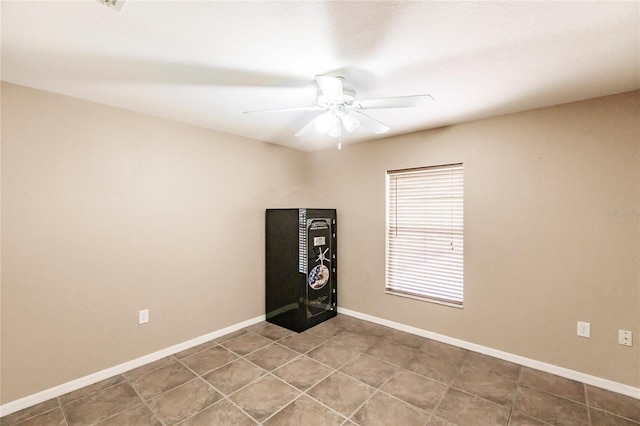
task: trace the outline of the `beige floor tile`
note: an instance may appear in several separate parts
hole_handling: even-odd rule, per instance
[[[300,334],[264,321],[143,366],[4,417],[0,421],[3,426],[35,426],[118,425],[153,426],[178,424],[182,426],[233,425],[341,424],[347,426],[376,424],[409,425],[414,423],[432,426],[474,426],[498,424],[514,426],[613,426],[640,426],[640,400],[545,373],[502,360],[340,314]]]
[[[111,387],[74,400],[64,405],[63,407],[69,426],[92,424],[105,420],[128,409],[143,403],[140,398],[128,383],[124,382]]]
[[[59,407],[58,400],[54,398],[22,410],[16,412],[6,416],[2,418],[0,423],[4,426],[9,426],[23,421],[30,418],[44,413],[52,410]]]
[[[240,329],[222,336],[213,341],[219,344],[220,344],[238,337],[247,333],[247,330],[243,329]]]
[[[325,342],[325,339],[310,333],[302,333],[298,334],[294,334],[282,339],[279,343],[300,353],[304,353],[316,347]]]
[[[238,358],[234,353],[220,346],[215,346],[199,352],[186,358],[182,359],[182,362],[197,374],[201,375],[220,367]]]
[[[197,414],[180,423],[180,426],[201,426],[210,425],[215,426],[219,425],[248,426],[256,425],[256,422],[254,421],[229,401],[225,399],[216,403]]]
[[[325,321],[305,331],[305,333],[310,333],[326,339],[330,338],[346,330],[333,321]]]
[[[203,379],[197,378],[154,398],[149,401],[149,405],[156,415],[161,418],[166,425],[173,425],[193,415],[220,400],[222,396],[208,385]]]
[[[308,391],[307,394],[320,401],[324,404],[341,414],[347,417],[351,415],[358,407],[374,393],[375,389],[357,380],[338,372],[336,372],[323,380]]]
[[[346,347],[351,350],[357,352],[364,352],[375,344],[379,339],[375,336],[358,333],[351,331],[344,331],[331,338],[329,341],[335,344],[339,344]]]
[[[271,340],[276,341],[293,334],[294,332],[283,327],[273,324],[267,324],[266,326],[259,329],[254,332],[260,335]]]
[[[124,381],[123,375],[118,375],[101,381],[96,383],[71,392],[61,396],[59,398],[61,404],[64,404],[76,399],[86,396],[90,394],[107,388],[115,385]]]
[[[366,321],[362,321],[358,323],[358,324],[351,328],[351,330],[362,334],[369,335],[377,337],[387,336],[393,333],[393,329],[381,325]]]
[[[631,398],[631,397],[588,385],[586,386],[589,404],[592,407],[611,412],[623,417],[633,420],[640,423],[640,399]]]
[[[537,388],[521,384],[518,388],[516,401],[514,406],[514,410],[539,420],[559,426],[567,426],[588,425],[588,419],[587,408],[585,405],[553,395]]]
[[[454,382],[453,386],[458,389],[468,392],[504,406],[510,407],[513,403],[517,387],[517,382],[506,379],[500,374],[488,369],[465,363]]]
[[[427,426],[460,426],[434,415],[432,415],[430,419],[427,423]]]
[[[273,344],[258,350],[245,357],[246,359],[256,364],[265,370],[270,371],[281,366],[300,355],[298,353],[276,343]]]
[[[306,355],[332,368],[338,368],[358,355],[341,345],[334,344],[329,341],[308,352]]]
[[[638,426],[640,423],[634,422],[632,420],[617,416],[607,412],[592,408],[590,410],[591,426]]]
[[[175,354],[174,355],[177,359],[182,359],[195,354],[206,349],[216,346],[218,344],[214,341],[209,341],[204,343],[203,343]]]
[[[338,314],[338,315],[329,320],[329,321],[334,323],[338,326],[344,329],[350,329],[355,327],[364,321],[347,315],[342,314]]]
[[[142,375],[138,375],[129,381],[134,388],[143,398],[148,399],[154,397],[195,378],[196,375],[178,361]]]
[[[382,339],[367,350],[366,353],[370,355],[399,366],[405,366],[409,361],[415,357],[416,351],[409,347],[401,345]]]
[[[272,376],[266,376],[245,387],[229,398],[256,420],[261,422],[286,405],[294,398],[301,394],[299,391]]]
[[[412,373],[407,371],[402,371],[382,386],[381,390],[424,410],[433,410],[443,397],[447,390],[447,386],[439,382]]]
[[[99,423],[98,426],[122,426],[126,425],[145,426],[163,426],[151,411],[146,404],[140,404],[104,421]]]
[[[301,396],[266,421],[263,425],[272,426],[299,426],[303,425],[324,426],[338,426],[343,423],[345,419],[336,413],[305,396]]]
[[[521,413],[512,413],[509,422],[509,426],[548,426],[548,424],[536,419],[527,416]]]
[[[508,380],[515,381],[519,381],[521,367],[520,365],[479,353],[469,351],[465,358],[465,364],[476,368],[480,368],[491,372],[498,376],[502,377]]]
[[[446,384],[450,384],[454,381],[461,366],[462,361],[454,358],[449,358],[426,352],[416,352],[415,356],[404,365],[405,368],[421,375],[437,380]]]
[[[229,395],[246,385],[256,380],[266,374],[266,371],[243,359],[239,359],[208,373],[203,378],[225,395]]]
[[[240,355],[245,355],[272,343],[272,341],[266,338],[253,333],[247,333],[221,344],[225,347]]]
[[[484,426],[496,425],[504,426],[507,422],[510,409],[491,402],[455,389],[450,389],[438,406],[435,414],[443,419],[459,425],[482,425]]]
[[[386,362],[365,354],[361,354],[343,366],[340,370],[341,372],[357,379],[373,387],[378,387],[391,377],[396,372],[398,368]]]
[[[426,353],[434,355],[438,357],[446,358],[451,360],[460,361],[464,360],[468,356],[469,351],[455,346],[444,343],[429,339],[425,339],[425,341],[418,349],[419,352]]]
[[[304,391],[326,377],[334,370],[309,358],[304,356],[297,359],[274,371],[273,373],[280,378],[291,385],[302,391]]]
[[[398,344],[412,348],[416,349],[422,346],[427,341],[423,337],[400,331],[396,330],[392,330],[392,333],[384,336],[384,339],[396,344]]]
[[[581,403],[586,403],[585,397],[584,386],[582,383],[526,367],[523,367],[520,380],[522,383],[533,386],[555,395]]]
[[[133,378],[138,375],[145,374],[162,367],[172,363],[176,361],[176,358],[172,356],[169,356],[147,364],[142,366],[123,373],[123,377],[127,379]]]
[[[378,392],[361,407],[351,419],[358,424],[363,425],[392,425],[415,426],[421,426],[425,424],[429,418],[430,414],[382,393]]]
[[[261,321],[257,323],[247,327],[243,330],[254,332],[263,328],[270,324],[269,322],[265,321]]]
[[[17,424],[17,426],[68,426],[63,413],[60,408],[54,409],[30,418],[24,421]],[[6,423],[2,423],[3,426]]]

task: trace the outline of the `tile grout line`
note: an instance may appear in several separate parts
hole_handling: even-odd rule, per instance
[[[447,385],[447,388],[433,410],[432,417],[437,415],[438,410],[442,402],[453,387],[453,385],[459,376],[464,366],[465,360],[469,354],[465,353],[465,355],[458,368],[458,370],[455,375],[451,381],[452,382]]]
[[[228,401],[251,419],[255,421],[259,424],[253,417],[230,399],[229,396],[234,394],[244,388],[264,377],[264,375],[259,377],[256,379],[227,395],[217,388],[188,366],[181,361],[183,360],[177,360],[180,362],[188,369],[206,384],[221,395],[221,399],[205,407],[188,417],[178,423],[182,423],[195,416],[223,400],[228,400]],[[237,356],[239,357],[226,363],[216,368],[207,371],[203,374],[207,374],[243,358],[226,347],[222,347]]]
[[[299,354],[297,357],[278,367],[266,373],[273,376],[277,379],[292,387],[302,393],[290,401],[262,422],[265,422],[292,403],[294,401],[304,396],[324,407],[340,417],[346,419],[341,423],[343,424],[350,421],[349,417],[342,414],[325,404],[308,393],[308,392],[330,376],[338,372],[349,377],[351,377],[340,371],[338,369],[350,362],[358,356],[358,354],[354,357],[342,364],[337,369],[305,354],[326,343],[331,339],[324,338],[315,334],[313,335],[323,339],[323,342],[317,345],[303,353],[300,353],[290,348],[288,348]],[[286,365],[291,363],[299,358],[304,357],[330,369],[329,373],[320,379],[303,391],[288,383],[274,374],[273,372],[280,369]]]
[[[224,399],[228,400],[233,405],[258,424],[263,424],[260,422],[240,406],[233,401],[230,397],[245,388],[263,379],[267,376],[270,375],[279,380],[279,378],[274,375],[269,371],[258,365],[245,357],[274,344],[278,341],[289,336],[286,336],[273,342],[271,338],[272,342],[244,355],[237,353],[221,344],[220,346],[239,357],[225,364],[204,373],[202,374],[208,374],[241,359],[255,366],[266,373],[241,387],[226,395],[210,383],[200,375],[198,375],[195,371],[190,370],[216,391],[222,395]],[[241,337],[246,334],[251,333],[264,338],[265,337],[250,330],[245,329],[247,333],[245,333],[237,337]],[[216,403],[210,405],[189,417],[189,418],[194,416],[220,401],[216,401]],[[291,350],[298,355],[293,359],[288,362],[290,362],[301,356],[298,352]],[[291,401],[284,405],[286,407]],[[230,341],[235,340],[235,338],[228,340]],[[287,382],[286,385],[291,386]],[[273,413],[269,418],[276,413]],[[266,418],[263,422],[267,420]],[[187,419],[182,420],[186,421]]]
[[[523,372],[522,366],[518,365],[518,377],[516,381],[516,386],[512,402],[508,419],[507,424],[508,425],[510,424],[511,420],[512,417],[515,411],[515,407],[520,387],[520,383]]]
[[[372,354],[367,353],[368,350],[376,344],[376,342],[363,351],[352,351],[348,346],[332,341],[335,338],[345,331],[351,331],[352,333],[375,338],[376,340],[383,339],[388,335],[386,334],[378,336],[365,332],[360,332],[356,330],[343,329],[342,330],[330,337],[325,339],[325,343],[329,342],[344,348],[355,354],[355,356],[335,369],[329,365],[334,371],[330,373],[325,377],[309,388],[306,392],[319,384],[323,380],[335,372],[339,372],[374,389],[374,392],[360,405],[354,411],[347,419],[349,422],[351,416],[352,416],[368,402],[375,394],[379,392],[401,402],[428,414],[429,414],[429,418],[434,414],[400,399],[381,390],[380,388],[390,380],[402,371],[406,371],[435,382],[445,384],[430,377],[424,376],[406,369],[402,365],[393,363]],[[392,366],[398,369],[393,375],[388,378],[377,388],[374,387],[366,383],[339,370],[341,368],[358,357],[363,356],[369,356],[379,361]],[[390,343],[405,346],[412,351],[416,351],[418,349],[411,346],[402,345],[401,343],[394,342],[389,340]],[[308,357],[324,365],[325,364],[310,357]],[[309,352],[314,349],[311,349],[305,353]],[[309,395],[312,399],[317,400]],[[315,347],[322,345],[322,343]]]
[[[67,426],[69,426],[69,421],[63,407],[63,405],[60,399],[60,397],[56,397],[57,402],[61,412],[66,425]]]
[[[589,401],[586,384],[582,383],[583,392],[584,392],[585,403],[586,407],[588,424],[591,426],[592,425],[591,412]]]
[[[340,373],[351,379],[355,380],[364,384],[368,387],[373,389],[373,391],[371,395],[370,395],[360,404],[346,416],[348,419],[355,423],[355,421],[350,419],[361,409],[361,408],[365,406],[372,397],[378,392],[378,388],[375,388],[348,375],[344,373],[340,372],[338,373]],[[387,382],[390,379],[387,379],[383,384]]]
[[[158,415],[156,413],[138,391],[129,381],[129,379],[123,376],[125,382],[133,389],[137,396],[141,399],[142,403],[143,404],[147,407],[157,421],[163,426],[167,426],[163,419]],[[158,369],[155,369],[149,372],[150,373],[157,370]],[[138,376],[138,375],[131,377],[133,378]],[[166,364],[169,365],[171,364]]]
[[[307,397],[325,407],[331,411],[334,412],[340,416],[345,418],[348,422],[349,417],[342,414],[327,405],[310,394],[308,392],[319,384],[338,371],[339,370],[328,367],[332,369],[328,374],[320,379],[315,383],[307,388],[303,393]],[[325,364],[320,363],[324,366]]]
[[[304,396],[310,399],[319,403],[333,412],[344,418],[342,415],[329,407],[321,403],[311,396],[305,392],[314,386],[310,386],[307,390],[303,391],[288,383],[282,379],[272,374],[275,378],[285,383],[289,386],[293,387],[297,391],[301,393],[275,412],[261,423],[262,424],[272,417],[274,416],[292,403],[296,400]],[[319,383],[327,377],[328,375],[326,377],[318,381],[316,384]]]
[[[252,384],[264,379],[265,377],[270,376],[279,381],[290,387],[300,394],[286,402],[285,405],[281,407],[261,421],[257,421],[258,424],[262,424],[270,418],[290,404],[292,402],[300,397],[303,393],[298,389],[282,380],[278,377],[273,374],[269,371],[266,372],[268,373],[264,375],[244,387],[246,387]],[[235,393],[240,391],[240,389],[237,391],[233,393]]]
[[[51,408],[51,409],[40,412],[36,414],[32,415],[17,422],[14,422],[6,426],[19,426],[23,423],[34,418],[48,413],[55,410],[57,408]],[[0,419],[0,425],[5,426],[2,421],[3,419],[4,421],[5,417],[1,418]],[[63,417],[64,415],[64,410],[63,412]],[[9,416],[13,414],[15,413],[8,415]],[[65,420],[66,422],[66,417]]]
[[[530,387],[551,396],[559,398],[572,403],[575,403],[586,406],[586,394],[585,397],[585,405],[577,401],[557,395],[544,389],[532,384],[526,382],[521,379],[524,375],[524,370],[526,367],[518,364],[516,364],[520,366],[520,371],[517,383],[516,392],[516,399],[514,399],[514,403],[513,410],[515,410],[515,406],[518,392],[519,389],[523,387]],[[529,418],[533,419],[537,421],[546,425],[553,426],[553,424],[524,412],[520,414],[522,414]],[[592,423],[589,423],[589,417],[587,417],[588,421],[588,426]],[[580,383],[584,385],[581,381]],[[511,420],[511,415],[509,420]],[[587,408],[588,411],[588,405]]]
[[[218,343],[219,346],[237,356],[239,357],[211,370],[207,371],[203,374],[208,374],[241,359],[255,366],[266,373],[239,388],[227,395],[207,381],[204,377],[198,374],[185,365],[188,368],[214,390],[223,396],[222,400],[226,400],[258,424],[262,424],[261,423],[231,399],[231,396],[239,392],[243,389],[255,383],[269,375],[271,375],[270,372],[245,357],[274,344],[278,341],[289,336],[285,336],[275,341],[270,338],[271,342],[244,355],[240,354],[225,346],[224,343],[232,341],[249,333],[265,338],[266,337],[247,329],[242,329],[247,332],[225,342]],[[219,402],[218,400],[215,403],[208,406],[181,421],[181,423],[205,410]],[[299,355],[293,359],[297,359],[300,355]]]
[[[375,388],[375,392],[359,407],[354,414],[367,404],[376,394],[380,393],[390,397],[404,404],[417,409],[422,412],[428,414],[427,419],[427,424],[434,415],[434,411],[428,411],[396,396],[382,390],[382,387],[394,378],[406,371],[410,371],[401,367],[384,381],[379,387]]]
[[[204,411],[223,400],[228,399],[226,395],[205,379],[203,376],[207,374],[232,363],[236,361],[241,358],[236,358],[216,368],[209,370],[205,372],[201,375],[184,363],[179,359],[178,361],[182,363],[184,367],[196,375],[196,379],[199,379],[216,392],[223,397],[222,398],[198,410],[193,414],[178,422],[180,424]],[[182,384],[190,383],[193,379]],[[171,389],[175,389],[179,386],[177,386]],[[230,402],[234,405],[232,401],[229,399]],[[169,390],[165,392],[162,394],[169,392]],[[240,407],[236,407],[243,411]],[[228,350],[227,347],[223,349]],[[254,417],[248,416],[252,419]]]
[[[142,398],[139,394],[135,388],[131,385],[125,377],[121,375],[123,380],[119,382],[98,390],[92,392],[77,398],[70,400],[64,405],[60,399],[62,397],[57,397],[58,402],[63,413],[64,418],[68,426],[72,425],[63,406],[69,404],[87,398],[100,392],[106,391],[115,387],[126,383],[136,394],[140,399],[141,403],[125,409],[105,418],[100,420],[93,424],[98,424],[118,415],[131,408],[137,407],[146,401]]]

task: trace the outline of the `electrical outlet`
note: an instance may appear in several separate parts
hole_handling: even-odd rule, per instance
[[[149,323],[149,310],[147,309],[143,310],[140,310],[139,313],[139,324]]]
[[[590,324],[591,323],[578,321],[577,324],[577,335],[583,337],[590,338]]]
[[[621,345],[628,346],[632,346],[632,332],[627,330],[619,330],[619,339],[618,343]]]

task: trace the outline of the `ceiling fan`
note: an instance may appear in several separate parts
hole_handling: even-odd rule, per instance
[[[425,100],[435,100],[432,96],[428,94],[357,100],[355,89],[340,76],[319,75],[315,77],[318,86],[317,105],[302,107],[248,111],[244,113],[281,112],[298,111],[323,111],[294,135],[296,136],[307,136],[315,131],[334,137],[341,137],[344,131],[351,133],[361,126],[377,134],[381,134],[391,130],[388,126],[368,115],[363,111],[377,109],[412,107],[420,106]]]

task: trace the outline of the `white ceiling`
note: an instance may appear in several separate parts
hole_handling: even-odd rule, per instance
[[[261,2],[127,1],[119,13],[94,0],[67,1],[1,1],[1,78],[7,81],[304,150],[314,150],[337,145],[337,140],[322,134],[296,138],[294,134],[315,116],[315,112],[290,112],[244,115],[242,111],[315,105],[315,74],[341,75],[357,89],[359,99],[429,93],[436,101],[417,108],[376,110],[369,113],[393,129],[380,137],[438,127],[493,116],[640,89],[640,2],[389,2],[295,2],[291,1]],[[360,129],[342,139],[343,144],[371,140],[375,136]]]

